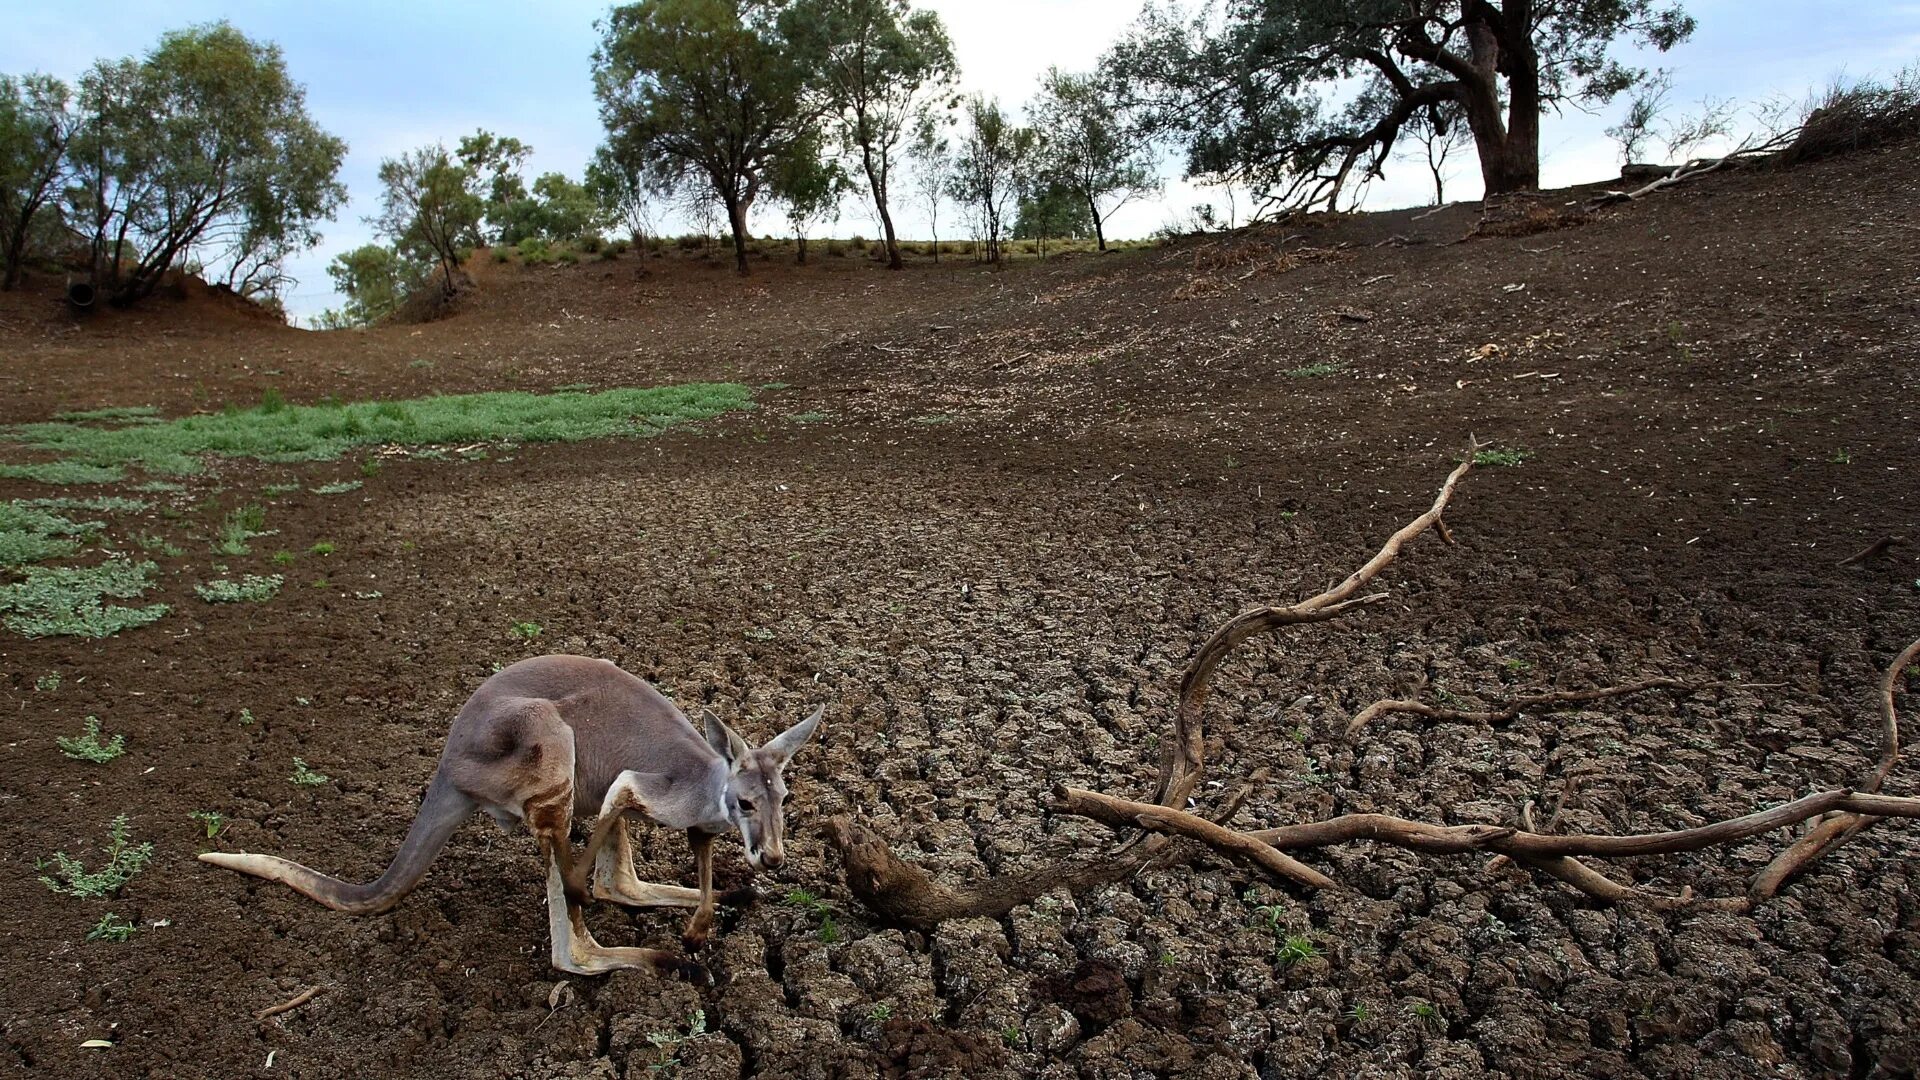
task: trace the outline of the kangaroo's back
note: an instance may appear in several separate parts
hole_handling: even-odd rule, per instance
[[[460,738],[463,720],[493,713],[502,702],[512,699],[550,702],[574,734],[576,807],[586,815],[594,812],[614,779],[625,769],[643,768],[652,771],[707,771],[720,757],[677,706],[652,685],[603,659],[557,654],[527,659],[506,667],[483,682],[462,709],[449,745]]]

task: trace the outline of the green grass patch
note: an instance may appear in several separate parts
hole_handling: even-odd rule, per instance
[[[79,542],[96,534],[104,526],[99,521],[75,521],[34,505],[34,501],[15,501],[0,504],[0,569],[8,569],[74,554],[79,550]]]
[[[655,435],[677,424],[752,406],[751,391],[740,384],[714,383],[543,395],[523,392],[496,392],[392,401],[295,406],[271,399],[256,407],[123,427],[91,427],[66,421],[13,426],[6,436],[33,448],[59,453],[73,460],[46,464],[0,466],[0,476],[46,473],[54,483],[102,482],[121,477],[119,466],[134,464],[154,473],[195,473],[204,454],[274,462],[333,460],[355,447],[388,444],[414,446],[499,440],[527,442],[575,441],[599,437]]]
[[[143,513],[152,507],[148,501],[118,496],[96,496],[83,498],[67,497],[39,498],[26,500],[17,500],[15,504],[34,508],[58,511],[76,511],[106,513]]]
[[[363,481],[355,480],[328,483],[311,489],[314,494],[329,495],[342,494],[360,489],[363,485]]]
[[[289,780],[294,784],[300,786],[320,786],[328,784],[331,778],[326,774],[313,769],[301,758],[295,757],[293,761],[294,771]]]
[[[811,410],[791,415],[789,419],[795,423],[806,424],[816,423],[828,419],[828,414],[817,410]]]
[[[101,638],[158,620],[170,610],[166,604],[131,607],[104,604],[104,598],[137,598],[151,587],[156,565],[151,562],[132,563],[123,559],[111,559],[95,566],[75,568],[25,567],[23,580],[0,587],[0,626],[27,637],[70,636]]]
[[[275,596],[283,583],[283,577],[279,575],[262,576],[247,574],[238,579],[222,579],[194,586],[195,594],[208,603],[264,602]]]
[[[35,862],[37,871],[52,867],[52,874],[40,876],[39,880],[55,893],[85,899],[101,899],[115,894],[152,859],[153,851],[152,843],[130,844],[128,818],[124,814],[115,818],[109,827],[109,845],[104,849],[108,859],[99,871],[87,871],[82,862],[61,852],[54,853],[49,859]]]
[[[93,421],[138,421],[158,417],[159,410],[152,406],[114,406],[87,410],[67,411],[56,413],[55,418],[59,420],[80,422]]]
[[[220,539],[212,546],[217,555],[240,556],[250,554],[251,548],[248,542],[255,537],[264,535],[265,510],[256,504],[234,509],[223,519],[220,529]]]
[[[55,485],[72,485],[116,482],[124,478],[124,471],[116,466],[88,464],[77,461],[56,461],[50,462],[23,464],[0,463],[0,479],[20,479]]]
[[[132,937],[137,928],[133,923],[109,911],[95,926],[87,931],[84,939],[90,942],[97,941],[109,941],[123,944]]]

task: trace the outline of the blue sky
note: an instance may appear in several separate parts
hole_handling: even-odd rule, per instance
[[[545,2],[398,3],[177,0],[168,4],[100,2],[84,6],[0,0],[0,72],[44,71],[71,79],[96,59],[142,53],[167,29],[226,17],[250,36],[279,42],[319,124],[350,144],[343,176],[354,202],[325,232],[325,244],[297,261],[289,307],[303,316],[335,302],[323,268],[331,256],[371,238],[362,218],[375,209],[379,159],[438,140],[449,143],[479,127],[521,138],[536,149],[528,174],[558,170],[577,177],[601,136],[587,62],[607,3]],[[1755,100],[1777,92],[1799,96],[1837,76],[1882,74],[1920,60],[1920,2],[1789,3],[1784,0],[1696,0],[1686,5],[1700,23],[1694,38],[1670,54],[1644,61],[1674,70],[1674,101],[1683,108],[1705,97]],[[941,13],[955,42],[964,88],[998,95],[1008,106],[1022,103],[1046,66],[1085,70],[1138,13],[1138,0],[920,0]],[[1603,114],[1548,117],[1543,140],[1545,183],[1560,184],[1605,177],[1618,161],[1602,130],[1618,115],[1618,103]],[[1161,199],[1130,204],[1117,214],[1109,235],[1142,236],[1210,195],[1173,180]],[[1371,208],[1416,204],[1432,198],[1423,163],[1396,166],[1367,199]],[[1478,187],[1469,155],[1449,183],[1449,197],[1474,197]],[[874,233],[870,213],[852,200],[836,231]],[[925,235],[920,216],[908,210],[895,213],[906,235]]]

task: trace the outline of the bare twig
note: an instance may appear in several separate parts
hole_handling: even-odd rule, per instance
[[[1895,535],[1883,537],[1855,554],[1838,561],[1837,565],[1842,567],[1860,564],[1881,556],[1891,549],[1903,545],[1907,542],[1904,536]]]
[[[1352,718],[1345,732],[1350,738],[1373,721],[1392,713],[1411,713],[1437,720],[1484,724],[1497,724],[1511,721],[1524,712],[1549,711],[1573,705],[1656,690],[1664,690],[1682,694],[1692,692],[1696,687],[1676,679],[1658,678],[1634,683],[1581,691],[1560,691],[1520,698],[1500,708],[1487,711],[1474,711],[1438,708],[1414,701],[1393,699],[1378,701]]]
[[[258,1011],[255,1015],[256,1020],[261,1021],[292,1011],[306,1004],[324,992],[325,987],[317,985],[308,988],[287,1001]]]

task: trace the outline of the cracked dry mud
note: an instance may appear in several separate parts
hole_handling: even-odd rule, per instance
[[[1357,843],[1307,857],[1350,889],[1308,896],[1190,850],[1128,883],[915,933],[878,925],[848,896],[818,823],[853,812],[944,881],[1017,870],[1114,839],[1106,827],[1045,812],[1055,782],[1139,797],[1151,791],[1176,677],[1199,639],[1243,606],[1317,592],[1425,506],[1469,432],[1533,453],[1521,466],[1475,470],[1447,514],[1458,545],[1423,537],[1382,578],[1392,599],[1336,623],[1249,642],[1215,676],[1205,807],[1264,771],[1235,824],[1248,827],[1371,809],[1444,823],[1511,823],[1520,803],[1570,792],[1561,827],[1602,833],[1689,826],[1852,781],[1879,750],[1871,696],[1883,664],[1920,630],[1914,549],[1843,569],[1839,557],[1914,526],[1920,245],[1911,146],[1780,174],[1718,177],[1566,232],[1445,247],[1472,215],[1360,218],[1314,235],[1354,254],[1173,299],[1197,268],[1180,247],[987,274],[968,267],[762,269],[750,283],[676,260],[492,276],[454,319],[346,338],[197,323],[154,345],[164,315],[13,338],[11,423],[70,406],[154,402],[173,412],[279,385],[290,398],[725,377],[766,384],[757,410],[651,440],[503,449],[476,463],[394,459],[349,496],[290,495],[268,507],[278,546],[337,545],[268,605],[197,605],[206,544],[164,563],[171,618],[102,642],[5,640],[0,775],[6,835],[2,1070],[55,1076],[960,1077],[1904,1077],[1920,1069],[1920,831],[1895,821],[1865,833],[1751,915],[1610,909],[1514,869]],[[535,852],[479,820],[461,830],[418,890],[391,914],[357,919],[197,863],[200,807],[234,819],[218,847],[277,853],[359,880],[382,870],[410,820],[450,715],[495,664],[545,650],[602,655],[761,736],[825,701],[827,727],[792,767],[789,861],[756,906],[724,914],[701,989],[636,971],[554,985]],[[1779,686],[1628,698],[1488,729],[1391,717],[1348,742],[1346,719],[1382,695],[1461,703],[1655,676]],[[35,855],[88,849],[120,811],[159,855],[113,902],[67,901],[34,881]],[[1786,840],[1778,834],[1715,851],[1605,866],[1653,888],[1733,894]],[[595,905],[588,919],[603,943],[673,946],[680,916]],[[97,769],[61,759],[50,741],[92,713],[129,738],[127,757]],[[191,500],[255,491],[287,470],[227,463],[180,498],[187,535],[218,518]],[[642,877],[684,882],[692,866],[679,836],[636,829]],[[106,909],[142,926],[125,945],[81,940]],[[749,883],[736,843],[721,842],[720,887]],[[265,1023],[252,1014],[315,984],[323,995]],[[335,778],[319,789],[286,782],[294,755]],[[308,487],[349,473],[343,462],[297,469]],[[1340,326],[1327,314],[1364,303],[1374,319]],[[1910,766],[1886,790],[1914,793]]]

